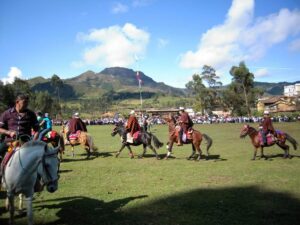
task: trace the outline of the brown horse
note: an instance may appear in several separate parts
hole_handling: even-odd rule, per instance
[[[91,154],[91,151],[95,152],[98,150],[94,143],[92,136],[88,133],[86,132],[80,131],[77,139],[70,139],[70,141],[68,141],[66,135],[68,131],[68,126],[62,125],[62,133],[64,137],[65,144],[68,145],[68,144],[71,145],[72,154],[73,158],[75,155],[74,150],[74,146],[81,145],[84,147],[87,153],[87,158],[89,158]]]
[[[193,130],[191,134],[191,138],[186,140],[187,141],[182,143],[185,144],[192,144],[192,154],[187,158],[188,160],[192,159],[195,155],[197,150],[198,154],[197,160],[200,160],[202,157],[202,152],[200,146],[204,136],[207,143],[207,147],[206,152],[207,150],[207,156],[209,156],[209,148],[210,148],[212,144],[212,140],[208,135],[204,134],[203,135],[200,131],[194,130]],[[172,150],[173,144],[178,142],[178,132],[176,132],[176,121],[174,117],[170,114],[168,118],[164,118],[164,119],[167,123],[169,127],[169,140],[167,144],[167,149],[168,151],[166,156],[165,159],[168,159],[172,152]]]
[[[273,139],[273,141],[266,146],[261,143],[261,141],[260,132],[246,124],[243,127],[240,134],[240,138],[245,138],[248,134],[250,138],[253,146],[254,146],[254,154],[252,160],[256,160],[257,149],[259,148],[261,149],[261,153],[260,158],[264,158],[267,159],[267,158],[264,154],[264,147],[269,147],[275,145],[273,144],[277,144],[280,148],[284,150],[284,154],[283,158],[290,158],[289,151],[289,146],[285,144],[286,140],[288,140],[293,146],[295,151],[297,149],[297,145],[298,145],[297,141],[288,134],[284,132],[277,130],[276,131],[277,140]]]

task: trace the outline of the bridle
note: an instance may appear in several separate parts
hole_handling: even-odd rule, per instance
[[[43,171],[45,172],[47,180],[46,183],[44,179],[43,180],[43,175],[42,177],[44,184],[47,184],[55,182],[59,179],[59,173],[58,175],[59,169],[60,164],[59,164],[57,172],[57,176],[56,177],[58,178],[53,178],[53,177],[50,172],[47,164],[46,163],[46,158],[55,157],[57,158],[57,154],[55,151],[54,153],[48,154],[44,154],[42,158],[42,163]]]

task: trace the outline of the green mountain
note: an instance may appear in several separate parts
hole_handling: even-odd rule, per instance
[[[113,67],[111,68],[107,68],[98,73],[92,71],[88,71],[75,77],[68,79],[62,79],[63,83],[64,83],[62,88],[60,88],[60,93],[61,97],[67,100],[72,99],[85,98],[83,99],[98,98],[102,95],[108,92],[113,93],[113,98],[117,99],[138,98],[140,92],[136,75],[136,72],[130,69],[119,67]],[[157,82],[142,72],[138,72],[142,81],[142,88],[143,98],[150,98],[158,94],[177,96],[184,95],[184,89],[176,88],[167,85],[162,82]],[[45,79],[41,77],[37,77],[29,80],[28,81],[34,91],[43,91],[47,90],[49,93],[54,94],[55,90],[51,83],[51,79]]]
[[[60,90],[60,97],[66,100],[87,99],[98,98],[107,93],[111,94],[114,100],[131,99],[139,99],[140,90],[138,85],[138,81],[136,75],[136,71],[127,68],[117,67],[110,67],[112,68],[107,68],[98,73],[92,71],[88,71],[72,78],[68,79],[62,79],[63,83],[63,87]],[[157,82],[142,72],[138,72],[142,81],[142,94],[144,99],[150,98],[156,95],[174,96],[173,97],[185,95],[185,89],[175,88],[165,84],[162,82]],[[291,83],[287,82],[272,83],[264,82],[254,82],[254,86],[263,89],[266,95],[283,95],[284,85],[291,85],[300,82],[300,81]],[[50,94],[55,95],[55,89],[51,84],[51,79],[46,79],[42,77],[36,77],[29,80],[28,81],[33,91],[48,91]]]

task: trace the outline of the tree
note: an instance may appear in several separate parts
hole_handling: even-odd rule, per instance
[[[60,89],[63,85],[63,82],[58,75],[54,74],[51,78],[51,84],[55,89],[56,94],[57,92],[58,101],[58,105],[60,105]],[[59,110],[61,110],[60,108]]]
[[[199,74],[194,74],[193,76],[193,80],[188,82],[186,85],[189,95],[194,96],[196,101],[195,104],[195,109],[202,112],[203,115],[204,113],[204,112],[207,107],[207,89],[203,83],[202,84],[202,79]]]
[[[246,66],[244,62],[240,62],[239,66],[234,66],[230,69],[230,73],[233,78],[232,77],[232,82],[229,87],[229,89],[227,93],[227,97],[235,99],[235,103],[231,101],[232,102],[234,111],[241,115],[246,112],[246,113],[249,117],[251,114],[251,105],[254,105],[255,99],[256,90],[254,88],[254,76],[249,70]]]
[[[203,69],[202,74],[201,72],[202,78],[205,82],[206,81],[210,89],[211,88],[221,86],[222,86],[222,82],[216,81],[221,78],[220,77],[216,75],[216,72],[214,68],[210,66],[206,65],[204,65],[202,69]]]

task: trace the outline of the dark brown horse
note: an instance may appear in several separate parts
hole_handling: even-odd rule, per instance
[[[210,148],[212,144],[212,140],[208,135],[204,134],[203,134],[199,131],[195,130],[194,129],[190,135],[190,139],[187,139],[185,143],[184,141],[183,144],[192,144],[192,154],[187,158],[188,160],[192,159],[195,155],[197,150],[198,154],[197,160],[200,160],[202,157],[202,152],[200,146],[203,139],[203,136],[207,143],[207,149],[206,147],[207,155],[208,157],[209,155],[209,148]],[[164,119],[167,123],[169,128],[169,140],[167,144],[167,149],[168,151],[166,156],[165,159],[168,159],[172,152],[172,150],[173,144],[178,142],[178,132],[176,132],[176,121],[174,117],[170,114],[168,118],[164,118]]]
[[[266,146],[261,143],[261,139],[260,132],[258,131],[254,128],[248,125],[244,125],[242,129],[240,134],[240,138],[245,138],[248,134],[250,138],[253,146],[254,146],[254,154],[252,160],[255,160],[257,152],[258,147],[259,148],[261,149],[261,153],[260,158],[267,158],[264,154],[264,147],[269,147],[275,145],[273,144],[277,144],[280,148],[284,150],[284,154],[283,158],[290,158],[289,151],[289,146],[285,143],[287,139],[293,146],[295,151],[297,149],[297,145],[298,145],[297,141],[288,134],[284,132],[277,130],[276,131],[277,140],[272,141]]]

